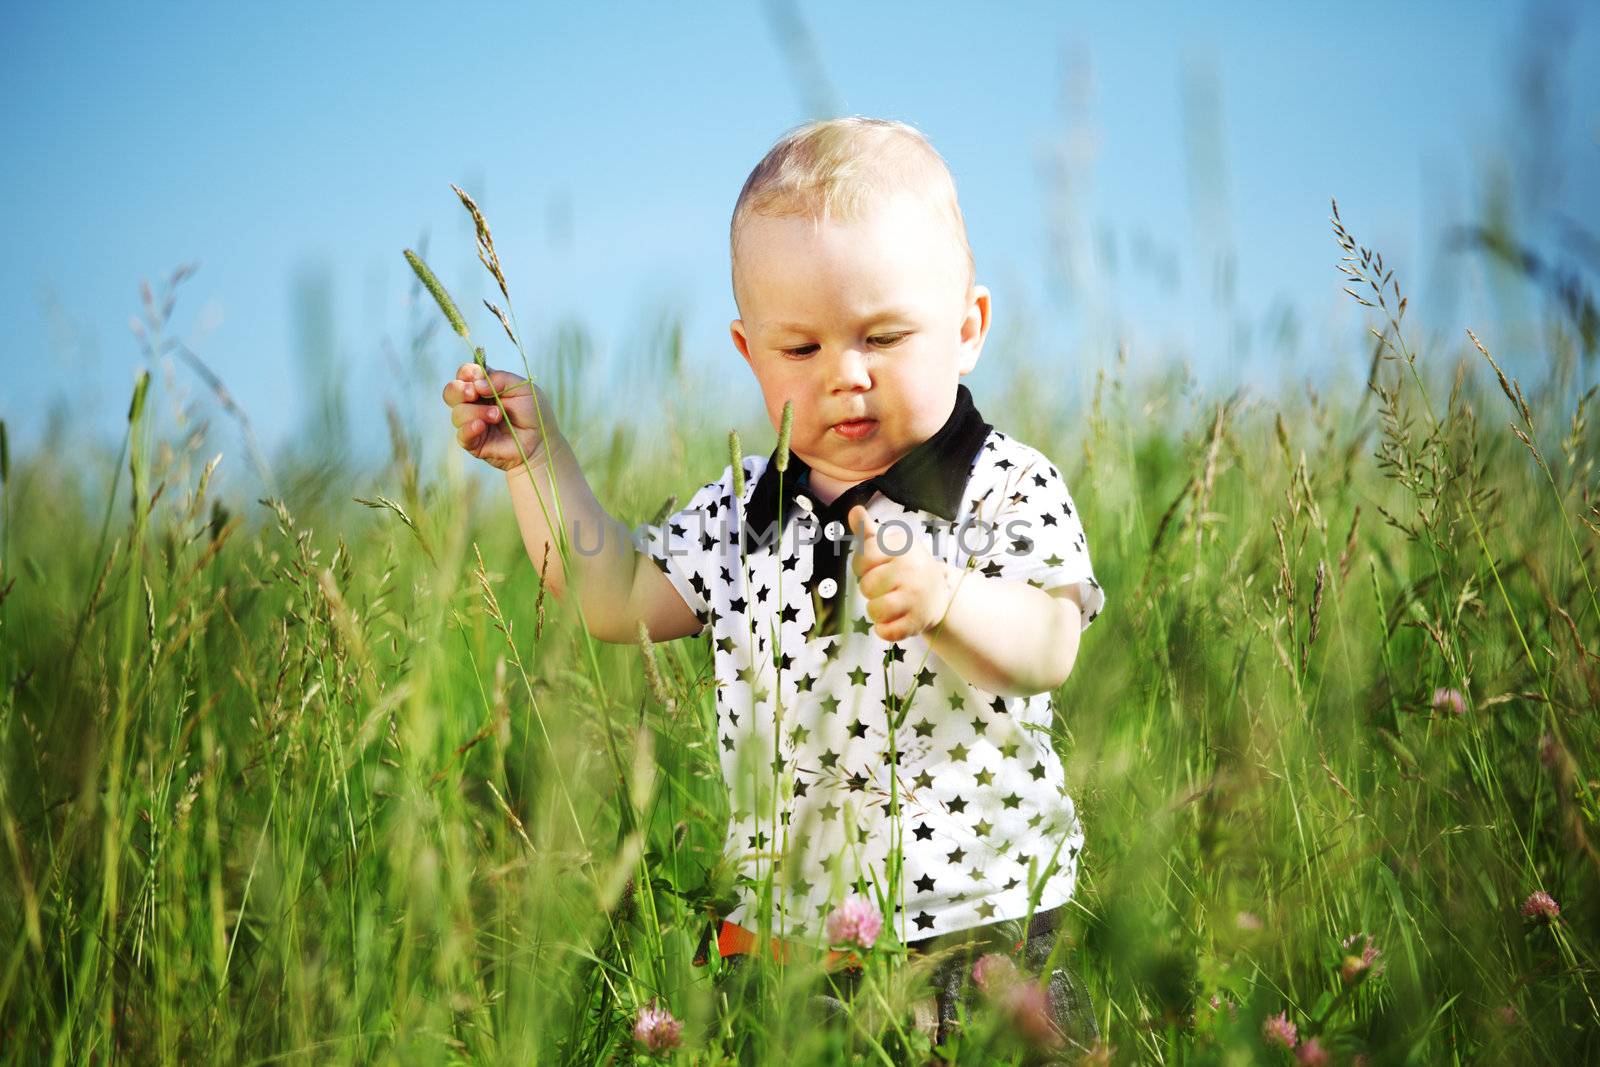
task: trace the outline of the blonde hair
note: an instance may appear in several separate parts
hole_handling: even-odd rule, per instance
[[[740,227],[753,215],[784,217],[808,214],[816,220],[857,220],[874,199],[904,189],[923,197],[948,226],[970,290],[975,278],[975,266],[953,181],[945,161],[921,132],[903,122],[857,116],[816,121],[793,129],[777,141],[750,173],[737,199],[730,225],[730,254],[737,300],[737,250]]]

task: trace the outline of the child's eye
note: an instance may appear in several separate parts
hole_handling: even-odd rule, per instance
[[[888,335],[879,335],[869,338],[869,341],[881,347],[890,347],[898,343],[908,335],[903,333]]]
[[[811,354],[819,347],[814,344],[810,344],[793,348],[787,348],[781,350],[784,354],[796,357],[803,357]]]

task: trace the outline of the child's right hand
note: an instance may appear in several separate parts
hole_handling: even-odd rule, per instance
[[[444,386],[443,399],[450,409],[458,443],[471,454],[502,470],[513,471],[523,460],[512,437],[513,431],[530,465],[542,464],[554,450],[549,446],[561,440],[553,405],[543,390],[516,375],[501,370],[489,370],[487,379],[483,369],[470,361],[459,367],[456,377]],[[490,387],[491,381],[510,420],[510,427],[505,424]],[[547,443],[540,431],[541,417],[544,430],[551,440]]]

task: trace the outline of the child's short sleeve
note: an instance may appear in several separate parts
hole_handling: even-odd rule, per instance
[[[708,483],[696,492],[686,506],[669,516],[659,525],[646,524],[641,528],[640,547],[666,576],[703,625],[698,634],[705,634],[711,627],[714,583],[718,580],[728,545],[730,531],[735,530],[729,511],[731,465],[718,482]]]
[[[1077,585],[1082,627],[1087,628],[1104,608],[1105,593],[1095,578],[1081,518],[1060,472],[1041,454],[1029,449],[1030,456],[1006,468],[987,505],[974,518],[976,528],[964,536],[963,544],[971,549],[977,573],[1006,580],[1025,581],[1046,591]]]

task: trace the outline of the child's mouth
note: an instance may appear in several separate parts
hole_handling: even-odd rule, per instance
[[[840,423],[833,425],[833,430],[847,439],[858,440],[870,435],[876,429],[877,419],[859,419]]]

